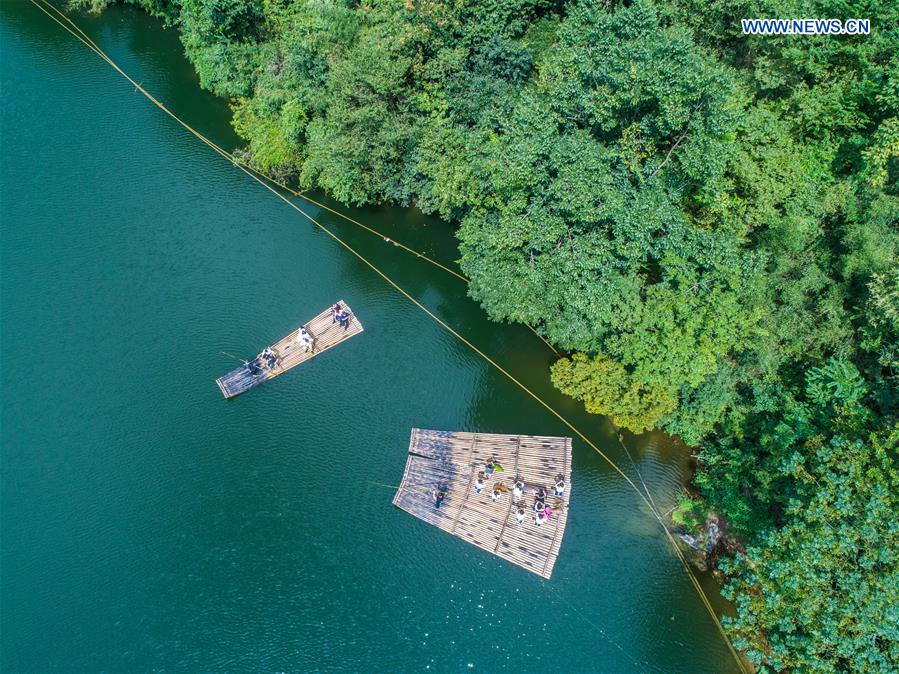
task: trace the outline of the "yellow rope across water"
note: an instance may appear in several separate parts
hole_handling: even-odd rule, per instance
[[[660,525],[676,555],[741,671],[746,672],[745,666],[735,650],[709,600],[671,533],[666,526],[654,505],[625,472],[593,442],[557,411],[504,368],[427,308],[337,235],[298,206],[249,168],[245,166],[229,153],[188,125],[126,73],[115,63],[64,13],[46,0],[30,0],[36,7],[104,60],[161,110],[193,135],[224,157],[228,159],[243,172],[299,213],[349,252],[443,328],[467,346],[521,389],[565,425],[610,465],[612,469],[622,477],[638,495]]]

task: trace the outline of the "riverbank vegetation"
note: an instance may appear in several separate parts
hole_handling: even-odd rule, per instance
[[[726,566],[732,578],[726,589],[739,610],[727,628],[754,662],[781,671],[894,671],[899,665],[897,538],[897,378],[899,338],[899,5],[891,1],[767,0],[593,2],[537,0],[131,0],[177,27],[203,86],[232,100],[235,127],[259,167],[326,190],[344,202],[414,204],[457,225],[462,268],[471,279],[471,294],[495,320],[529,323],[568,354],[552,367],[556,387],[633,431],[661,428],[699,448],[698,486],[708,502],[746,542],[745,551]],[[741,36],[740,17],[870,18],[873,33],[866,36]],[[109,0],[77,0],[98,10]]]

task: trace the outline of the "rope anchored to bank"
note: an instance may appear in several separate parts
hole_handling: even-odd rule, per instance
[[[181,126],[212,149],[231,162],[247,175],[295,210],[355,257],[449,333],[454,336],[526,393],[567,427],[609,464],[611,468],[623,478],[638,495],[661,526],[666,537],[741,671],[746,672],[744,665],[724,631],[723,627],[710,602],[673,536],[666,526],[654,504],[622,469],[593,442],[557,411],[504,368],[432,312],[340,237],[301,208],[272,186],[274,184],[297,197],[299,193],[272,179],[259,173],[206,137],[182,120],[126,73],[111,59],[63,12],[45,0],[29,0],[37,8],[90,49],[126,79],[149,100]],[[333,213],[338,213],[323,205],[321,206]]]

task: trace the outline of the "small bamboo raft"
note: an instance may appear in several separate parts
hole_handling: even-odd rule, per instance
[[[243,365],[220,378],[216,381],[225,398],[232,398],[261,384],[295,367],[363,331],[363,326],[345,302],[339,301],[339,305],[351,314],[346,330],[333,320],[330,307],[304,325],[314,340],[314,349],[310,351],[304,350],[304,346],[297,341],[299,328],[269,347],[274,353],[277,360],[274,366],[270,368],[258,358],[259,373],[254,375]]]
[[[571,439],[562,437],[517,436],[427,430],[412,428],[408,459],[400,486],[393,500],[394,505],[420,519],[549,580],[560,549],[567,518],[570,493]],[[535,525],[535,494],[541,487],[547,492],[546,504],[552,507],[553,516],[539,526]],[[473,489],[478,476],[491,460],[501,466],[503,471],[490,474],[480,495]],[[513,498],[513,486],[518,479],[526,484],[523,495],[517,499]],[[555,496],[554,486],[561,477],[565,484],[563,496]],[[519,525],[515,514],[520,506],[525,509],[525,521]],[[498,487],[502,492],[497,501],[492,502],[492,493]],[[443,495],[438,506],[436,494]]]

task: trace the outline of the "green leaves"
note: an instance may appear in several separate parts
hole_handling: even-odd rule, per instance
[[[306,185],[319,184],[344,202],[357,203],[377,202],[389,199],[403,202],[407,200],[402,182],[405,155],[414,137],[414,122],[403,100],[402,92],[413,62],[411,57],[396,41],[396,27],[377,24],[363,28],[356,42],[344,52],[339,60],[330,62],[327,87],[329,92],[327,111],[311,120],[307,130],[307,158],[302,168],[301,181]]]
[[[789,518],[783,527],[770,529],[735,560],[727,592],[737,599],[738,615],[725,624],[742,643],[759,645],[749,655],[755,663],[766,663],[776,670],[831,672],[850,671],[893,672],[899,662],[899,631],[896,612],[899,592],[899,529],[895,516],[899,503],[899,471],[896,454],[899,430],[887,428],[867,438],[843,434],[839,424],[822,429],[826,436],[811,445],[819,449],[807,455],[806,471],[811,478],[788,507]]]
[[[892,117],[883,121],[878,130],[873,143],[862,153],[865,163],[864,173],[867,179],[874,188],[884,185],[888,178],[887,163],[892,160],[899,158],[899,118]]]
[[[675,399],[663,389],[640,381],[628,373],[621,365],[602,355],[589,359],[582,354],[576,354],[571,358],[562,358],[552,367],[552,380],[554,385],[568,395],[584,401],[587,411],[610,416],[614,423],[625,426],[638,433],[653,428],[661,417],[672,411],[675,405]]]
[[[852,364],[831,358],[825,367],[811,369],[806,378],[806,395],[812,402],[821,407],[832,405],[839,407],[852,406],[857,405],[863,395],[867,392],[867,388],[858,371]]]
[[[551,99],[559,115],[580,128],[589,130],[599,141],[610,142],[622,137],[630,126],[636,125],[646,139],[646,145],[657,149],[646,175],[658,175],[664,170],[674,170],[677,178],[701,185],[716,177],[724,168],[725,149],[720,139],[732,128],[734,120],[727,103],[733,88],[732,75],[708,54],[694,44],[688,31],[661,25],[654,6],[647,2],[638,2],[614,12],[592,3],[580,3],[571,7],[559,30],[559,43],[540,72],[540,87]]]
[[[701,451],[703,469],[696,479],[713,503],[727,515],[731,530],[743,533],[749,542],[746,553],[721,566],[732,577],[724,593],[737,601],[737,616],[726,623],[736,642],[743,644],[753,662],[770,666],[773,670],[892,672],[899,663],[899,643],[895,608],[899,595],[899,473],[899,426],[894,418],[875,416],[867,406],[867,385],[854,365],[834,358],[823,366],[806,373],[805,400],[787,395],[779,409],[752,417],[741,425],[743,437],[710,443]]]

